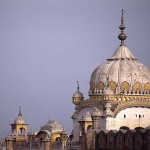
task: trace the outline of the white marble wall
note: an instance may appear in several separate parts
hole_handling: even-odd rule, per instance
[[[135,127],[139,127],[139,126],[144,128],[150,125],[150,110],[149,108],[137,107],[131,107],[133,108],[128,108],[121,111],[117,114],[116,118],[106,117],[108,118],[101,118],[100,121],[100,128],[103,130],[119,130],[120,127],[125,126],[129,127],[130,129],[134,129]]]

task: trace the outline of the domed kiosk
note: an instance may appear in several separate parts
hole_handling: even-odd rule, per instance
[[[50,145],[52,149],[52,147],[55,141],[60,141],[61,139],[61,134],[63,134],[64,130],[64,129],[63,125],[60,124],[54,120],[49,120],[46,124],[42,126],[39,132],[37,133],[36,137],[38,140],[38,142],[40,145],[41,148],[42,146],[43,141],[47,140],[51,141],[51,145]]]
[[[121,23],[120,27],[121,32],[118,37],[121,42],[120,46],[117,49],[114,53],[111,58],[107,59],[105,63],[99,66],[92,72],[90,80],[89,99],[83,100],[78,103],[72,102],[76,105],[75,107],[75,111],[72,117],[73,121],[73,136],[75,140],[79,140],[80,135],[82,131],[81,130],[81,126],[84,127],[80,122],[81,118],[88,112],[94,119],[93,114],[99,114],[97,116],[96,123],[99,129],[104,130],[119,130],[123,126],[130,127],[128,128],[133,129],[140,126],[144,128],[150,125],[150,115],[149,117],[150,110],[150,70],[146,66],[136,59],[129,49],[125,46],[124,42],[127,37],[124,32],[125,27],[124,24],[124,15],[122,10]],[[86,126],[85,132],[88,128]]]
[[[26,141],[27,139],[27,133],[28,123],[27,125],[24,119],[23,119],[21,111],[21,107],[20,106],[19,111],[17,118],[13,121],[15,122],[11,124],[12,128],[12,131],[11,136],[17,141]]]

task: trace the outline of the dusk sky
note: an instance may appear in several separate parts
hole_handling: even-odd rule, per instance
[[[96,67],[105,62],[107,58],[110,58],[120,44],[120,42],[117,38],[120,32],[118,28],[120,24],[121,10],[124,9],[125,21],[127,40],[126,38],[125,44],[131,51],[136,58],[150,68],[150,0],[0,0],[0,138],[4,137],[11,133],[11,128],[10,124],[14,122],[14,119],[18,116],[19,106],[21,106],[23,118],[29,125],[29,132],[32,129],[37,132],[40,130],[40,127],[47,123],[50,118],[54,118],[58,122],[63,125],[68,134],[70,134],[72,129],[72,121],[71,117],[74,111],[74,104],[72,104],[72,95],[77,91],[77,80],[80,84],[80,90],[84,95],[86,100],[88,97],[89,83],[91,74]]]

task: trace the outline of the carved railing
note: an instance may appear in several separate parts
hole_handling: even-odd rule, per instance
[[[80,150],[81,145],[79,141],[69,141],[67,142],[55,142],[53,145],[53,150],[63,150],[61,149],[67,150],[71,150],[69,149],[76,150]]]
[[[18,142],[16,145],[17,150],[34,150],[38,149],[38,143],[36,142]]]
[[[55,142],[53,145],[53,150],[61,150],[63,147],[62,142]]]

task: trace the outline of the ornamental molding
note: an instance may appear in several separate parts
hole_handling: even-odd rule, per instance
[[[90,99],[93,101],[101,101],[101,103],[104,102],[102,103],[106,103],[107,100],[108,102],[108,100],[116,103],[128,101],[137,100],[145,101],[146,100],[150,101],[150,95],[127,95],[119,94],[117,95],[98,95],[90,96]]]

